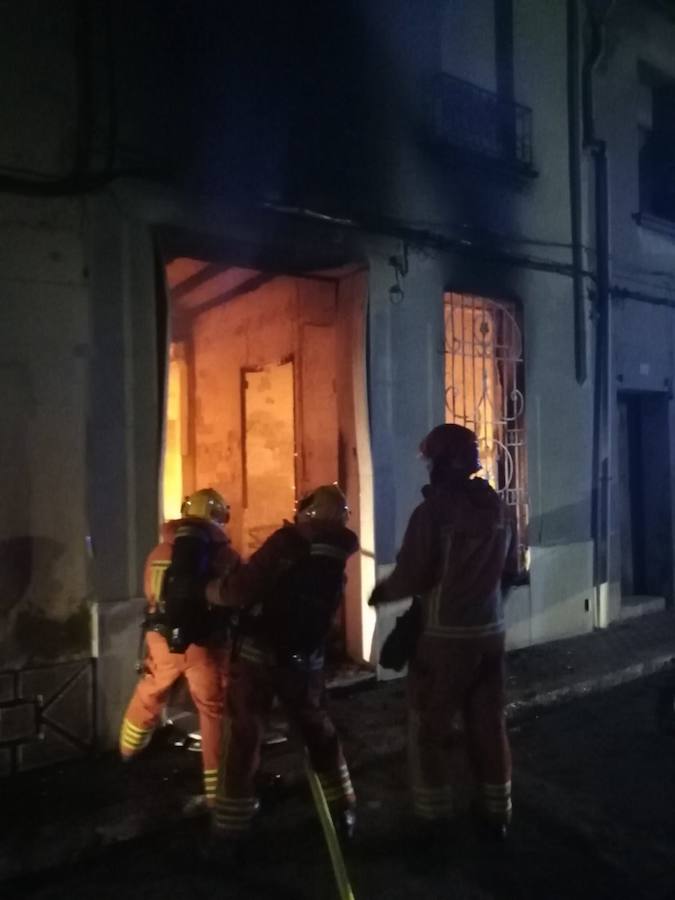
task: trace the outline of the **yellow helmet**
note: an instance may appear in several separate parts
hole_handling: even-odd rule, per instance
[[[192,517],[206,519],[214,522],[219,525],[225,525],[230,519],[230,506],[219,493],[211,488],[201,489],[186,497],[181,508],[181,514],[185,517]]]
[[[344,494],[337,484],[321,485],[311,492],[305,495],[297,502],[296,517],[296,522],[317,521],[332,522],[344,525],[348,519],[350,511]]]

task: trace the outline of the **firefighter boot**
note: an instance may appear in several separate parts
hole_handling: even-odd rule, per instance
[[[260,771],[256,774],[255,781],[256,791],[259,797],[259,802],[263,809],[268,809],[274,807],[282,798],[284,791],[284,781],[282,776],[279,772]]]
[[[497,844],[503,843],[508,839],[509,833],[509,825],[505,822],[492,820],[484,817],[479,820],[479,837],[485,841]]]
[[[341,844],[346,847],[353,843],[356,830],[357,819],[355,810],[352,808],[337,810],[333,813],[334,822],[337,834]]]

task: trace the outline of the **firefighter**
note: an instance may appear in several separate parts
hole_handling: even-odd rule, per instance
[[[503,503],[487,481],[473,476],[481,469],[476,434],[460,425],[446,424],[435,427],[423,441],[419,449],[428,466],[431,479],[422,491],[424,499],[411,515],[393,573],[375,587],[369,603],[374,606],[413,596],[421,603],[420,631],[409,666],[408,689],[409,731],[409,768],[415,817],[428,825],[427,829],[441,840],[453,818],[453,775],[456,744],[463,728],[482,824],[491,835],[505,838],[511,818],[511,756],[505,725],[504,620],[502,610],[501,584],[505,569],[514,574],[511,531]]]
[[[346,525],[349,512],[343,492],[335,485],[325,485],[309,493],[298,504],[294,523],[286,523],[269,537],[232,579],[222,582],[222,602],[241,606],[240,633],[233,648],[223,727],[223,740],[214,815],[214,840],[208,855],[227,863],[245,845],[258,805],[254,782],[259,763],[265,721],[275,697],[279,699],[294,730],[299,733],[306,748],[310,764],[318,776],[339,832],[347,839],[351,837],[355,822],[355,796],[337,732],[325,706],[324,667],[324,646],[344,592],[346,560],[358,549],[358,538]]]
[[[128,761],[148,744],[165,706],[171,688],[181,675],[185,676],[200,722],[205,799],[211,806],[215,796],[226,673],[226,657],[225,634],[216,627],[223,614],[211,615],[205,600],[201,631],[186,645],[176,644],[176,633],[172,634],[162,607],[167,570],[172,562],[176,541],[198,535],[205,549],[209,577],[225,576],[239,566],[239,557],[231,547],[224,528],[229,520],[229,506],[218,492],[210,488],[197,491],[185,499],[181,511],[181,518],[164,523],[160,542],[149,555],[145,565],[144,588],[148,604],[145,622],[147,653],[142,674],[124,716],[119,739],[120,754],[123,760]],[[198,607],[200,597],[190,597]]]

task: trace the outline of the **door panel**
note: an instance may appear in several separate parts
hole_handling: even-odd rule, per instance
[[[243,372],[244,450],[244,550],[247,555],[257,549],[268,536],[281,525],[283,519],[293,519],[295,499],[294,364],[290,361],[279,365],[270,365],[259,370]]]

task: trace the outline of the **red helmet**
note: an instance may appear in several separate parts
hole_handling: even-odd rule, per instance
[[[422,441],[419,448],[422,456],[433,463],[444,462],[452,468],[470,475],[480,470],[481,466],[477,439],[476,435],[472,430],[456,424],[444,424],[435,427]]]

